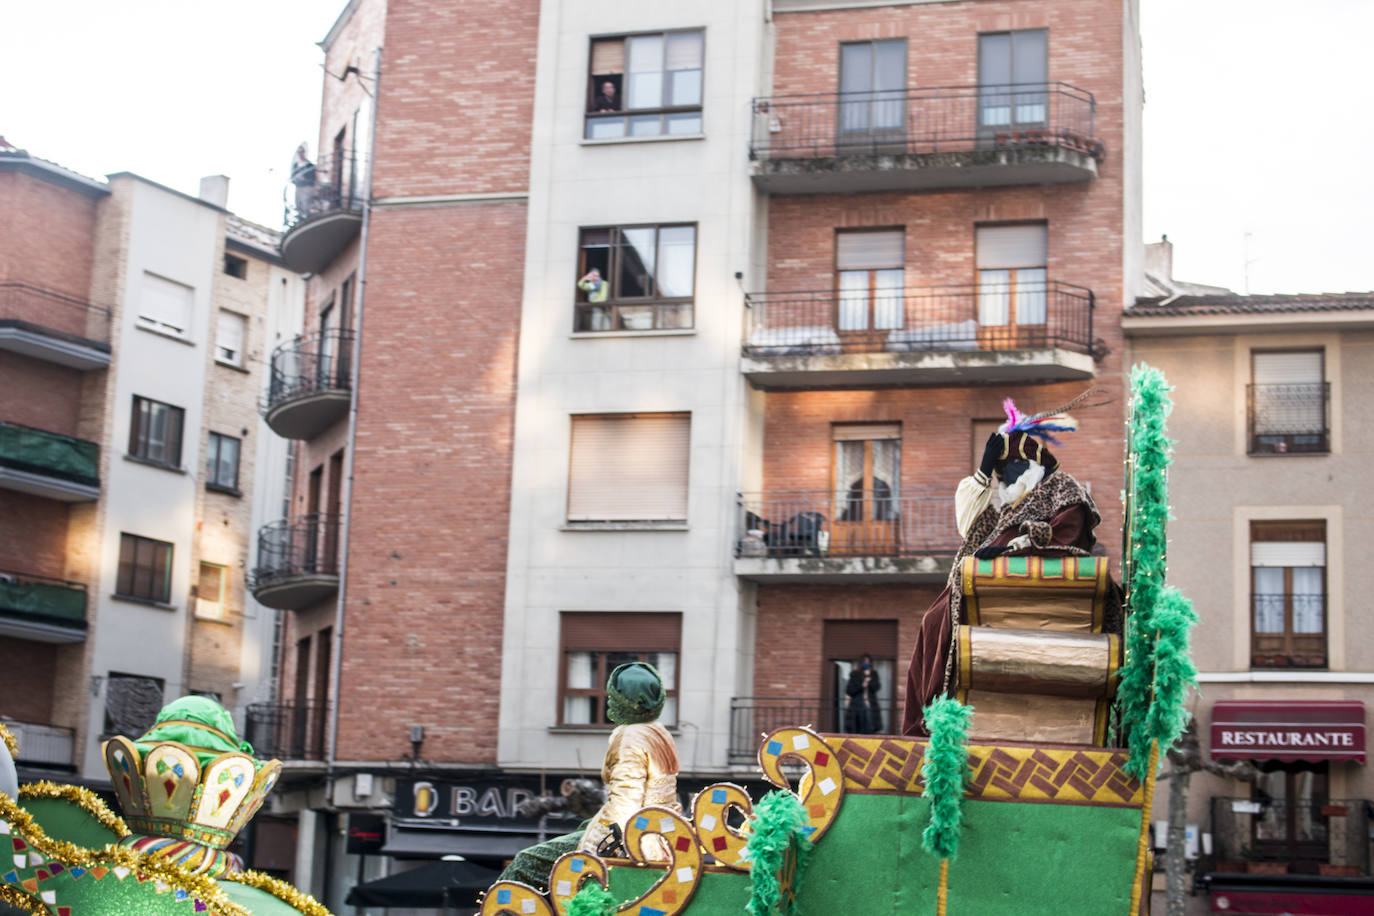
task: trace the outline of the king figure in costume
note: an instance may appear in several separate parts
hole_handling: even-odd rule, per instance
[[[984,559],[1005,555],[1085,556],[1090,553],[1096,541],[1093,531],[1102,520],[1088,491],[1063,469],[1042,440],[1054,442],[1053,433],[1076,431],[1077,423],[1065,411],[1086,397],[1086,393],[1061,409],[1024,417],[1009,397],[1004,403],[1008,420],[988,438],[978,470],[961,481],[955,493],[956,524],[963,542],[954,559],[947,585],[924,614],[909,669],[902,734],[919,737],[928,734],[921,711],[938,697],[949,695],[956,678],[953,642],[960,616],[961,591],[958,581],[964,557]],[[1119,631],[1120,603],[1107,615]],[[993,475],[997,477],[1000,508],[993,505]]]

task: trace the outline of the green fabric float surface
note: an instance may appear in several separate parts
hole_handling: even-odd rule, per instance
[[[48,837],[55,840],[69,842],[88,849],[99,849],[118,840],[117,834],[105,827],[83,808],[65,799],[57,798],[28,798],[21,801],[22,806],[35,820]]]
[[[589,822],[585,820],[576,831],[565,835],[554,837],[544,842],[521,850],[501,873],[498,880],[518,881],[540,890],[547,890],[550,876],[555,861],[564,854],[577,850]]]
[[[738,916],[744,913],[750,898],[751,886],[749,874],[741,872],[703,872],[697,888],[685,913]],[[622,902],[639,898],[664,874],[662,870],[633,867],[611,867],[609,877],[610,892],[615,899]]]

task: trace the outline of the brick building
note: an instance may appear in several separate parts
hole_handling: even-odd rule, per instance
[[[275,615],[251,599],[241,581],[253,531],[263,518],[261,502],[283,498],[286,444],[266,433],[255,408],[264,377],[262,354],[284,330],[280,322],[299,321],[303,283],[280,265],[275,234],[226,212],[227,178],[206,178],[196,198],[125,172],[95,181],[21,151],[0,151],[0,576],[0,712],[19,736],[21,775],[104,781],[99,741],[111,733],[138,734],[165,700],[192,692],[213,694],[241,719],[246,705],[269,696]]]
[[[686,781],[749,776],[758,733],[776,718],[843,727],[838,687],[858,652],[872,652],[884,682],[885,728],[897,717],[918,616],[942,586],[955,542],[949,503],[1009,393],[1025,408],[1049,408],[1096,384],[1111,403],[1082,412],[1083,429],[1058,454],[1101,498],[1103,548],[1116,555],[1122,454],[1122,309],[1140,294],[1140,69],[1136,3],[1126,0],[871,2],[792,0],[739,4],[467,3],[460,8],[415,0],[352,0],[322,42],[326,75],[316,155],[298,171],[281,252],[289,266],[309,273],[305,335],[274,352],[266,422],[299,443],[290,510],[262,532],[251,583],[260,601],[288,610],[278,702],[249,710],[250,738],[291,760],[278,802],[274,863],[293,860],[292,879],[337,907],[353,881],[408,867],[404,859],[454,853],[494,863],[565,821],[532,822],[513,812],[518,799],[599,767],[605,740],[603,674],[623,658],[649,658],[664,672]]]

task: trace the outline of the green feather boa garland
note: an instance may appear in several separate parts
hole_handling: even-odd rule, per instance
[[[751,898],[745,909],[750,916],[790,916],[794,910],[793,903],[800,889],[802,874],[815,846],[803,830],[808,824],[804,808],[797,795],[784,789],[766,794],[754,807],[750,825],[751,834],[746,846],[747,856],[750,862]],[[784,900],[778,877],[789,850],[793,851],[795,863],[789,896]]]
[[[1129,431],[1131,463],[1129,467],[1126,574],[1129,613],[1126,628],[1126,659],[1121,671],[1116,708],[1118,730],[1131,753],[1126,770],[1142,782],[1148,775],[1151,744],[1158,741],[1160,761],[1181,735],[1188,718],[1185,704],[1188,689],[1196,684],[1196,671],[1189,654],[1189,630],[1197,619],[1190,602],[1175,589],[1166,588],[1166,530],[1169,517],[1167,469],[1172,460],[1172,443],[1166,436],[1166,420],[1173,407],[1162,372],[1141,363],[1131,370],[1132,401]]]
[[[567,905],[566,916],[612,916],[617,908],[615,897],[594,880],[588,880]]]
[[[925,751],[922,772],[924,783],[923,797],[930,800],[930,822],[922,836],[923,849],[940,858],[952,858],[956,855],[962,824],[962,809],[968,765],[967,736],[974,709],[947,696],[935,700],[923,710],[924,719],[930,732],[929,742]]]

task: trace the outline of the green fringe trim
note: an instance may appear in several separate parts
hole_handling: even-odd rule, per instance
[[[925,782],[923,797],[930,800],[930,822],[922,836],[923,849],[940,858],[953,858],[956,854],[962,826],[962,810],[968,766],[967,736],[974,709],[946,696],[934,701],[922,711],[930,734],[921,774]]]
[[[1132,471],[1130,517],[1126,520],[1129,539],[1126,562],[1129,612],[1126,628],[1125,662],[1121,670],[1116,707],[1118,731],[1130,752],[1126,771],[1142,782],[1148,775],[1151,743],[1158,742],[1160,762],[1177,740],[1187,722],[1186,700],[1188,689],[1196,684],[1196,671],[1189,654],[1189,630],[1197,619],[1190,602],[1175,589],[1165,587],[1167,528],[1169,517],[1167,468],[1172,461],[1172,444],[1166,433],[1166,420],[1172,408],[1167,382],[1159,370],[1140,363],[1131,369],[1132,400],[1129,433],[1134,465]]]
[[[799,798],[791,791],[777,790],[767,794],[754,806],[750,826],[751,834],[745,848],[750,862],[751,896],[745,911],[752,916],[790,916],[794,911],[793,903],[799,893],[803,874],[815,846],[803,830],[808,824],[805,810]],[[791,881],[791,891],[785,901],[778,878],[789,848],[794,853],[795,867]]]
[[[569,900],[565,916],[612,916],[618,906],[614,896],[594,880],[588,880],[573,898]]]

